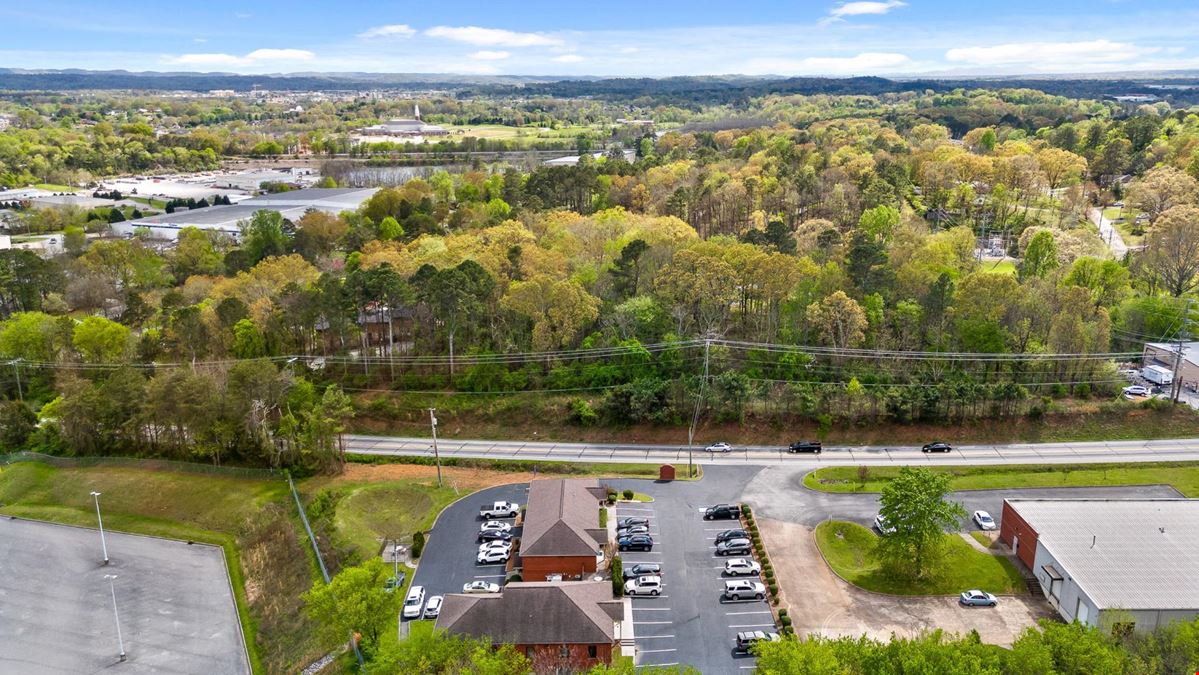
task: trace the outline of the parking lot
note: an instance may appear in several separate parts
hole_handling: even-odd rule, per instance
[[[619,553],[626,569],[642,561],[662,564],[663,592],[660,596],[635,597],[632,601],[638,666],[692,665],[704,673],[745,673],[755,667],[755,658],[734,654],[735,635],[744,631],[777,631],[770,608],[765,600],[721,601],[725,578],[723,572],[725,558],[716,555],[714,540],[719,531],[739,527],[736,520],[705,521],[702,517],[703,507],[724,501],[736,502],[742,486],[755,471],[732,471],[718,485],[704,481],[697,483],[661,483],[625,480],[612,482],[621,489],[628,487],[655,498],[653,503],[618,503],[615,515],[618,519],[633,516],[648,517],[655,544],[652,552],[631,551]]]
[[[412,584],[425,586],[426,598],[449,593],[461,593],[464,584],[474,581],[485,581],[502,585],[505,577],[505,566],[502,562],[484,566],[476,563],[478,548],[477,536],[482,522],[478,516],[480,506],[496,501],[512,501],[524,506],[527,500],[528,483],[492,487],[470,495],[450,505],[439,515],[430,533]],[[511,518],[504,522],[514,522]]]
[[[110,563],[104,566],[100,536],[97,530],[6,517],[0,523],[0,673],[95,673],[111,669],[123,673],[250,673],[250,668],[222,548],[110,531],[105,532]],[[119,645],[113,607],[115,594],[126,661],[118,664]]]

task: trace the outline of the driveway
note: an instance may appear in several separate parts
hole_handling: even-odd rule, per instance
[[[817,524],[828,519],[846,520],[870,526],[878,509],[877,493],[825,493],[807,489],[802,482],[805,470],[766,468],[752,479],[741,497],[753,506],[782,587],[784,603],[788,605],[798,633],[837,636],[867,635],[884,641],[892,634],[909,637],[938,628],[954,634],[977,630],[984,642],[1008,646],[1021,632],[1039,619],[1056,616],[1045,601],[1026,596],[1004,596],[997,608],[961,608],[954,597],[928,597],[892,596],[866,592],[843,581],[832,572],[819,553],[812,531]],[[968,512],[986,509],[999,521],[1005,498],[1153,498],[1181,496],[1173,487],[1163,485],[1091,488],[1047,488],[996,490],[971,490],[952,493],[951,498],[962,503]],[[975,527],[968,520],[966,529]]]

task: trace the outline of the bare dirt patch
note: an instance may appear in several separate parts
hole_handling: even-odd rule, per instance
[[[1037,619],[1052,616],[1048,606],[1030,597],[1002,595],[998,608],[961,608],[954,597],[906,597],[877,594],[858,589],[834,575],[819,553],[811,529],[799,524],[760,518],[758,523],[768,549],[773,552],[772,558],[782,591],[782,605],[788,608],[796,632],[801,635],[818,634],[829,636],[866,636],[885,641],[892,635],[911,637],[939,628],[949,633],[963,634],[973,629],[978,631],[983,641],[1009,647],[1024,629],[1035,624]]]
[[[351,463],[346,465],[344,472],[340,475],[329,479],[329,484],[356,483],[402,480],[415,480],[432,484],[437,480],[437,470],[435,466],[404,464],[357,464]],[[477,490],[497,485],[529,481],[535,476],[530,472],[508,472],[474,468],[452,467],[443,467],[442,471],[443,479],[461,490]]]

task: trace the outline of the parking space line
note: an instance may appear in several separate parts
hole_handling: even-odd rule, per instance
[[[730,628],[762,628],[766,627],[775,628],[774,622],[769,624],[754,624],[732,625],[727,626]]]
[[[635,625],[657,625],[670,624],[674,622],[669,621],[640,621],[634,620],[633,623]]]
[[[642,635],[636,637],[636,640],[651,639],[655,639],[674,638],[676,635],[662,635],[650,636]]]
[[[633,611],[671,611],[671,608],[653,607],[632,607]]]
[[[665,599],[671,597],[668,595],[663,595],[655,596],[649,595],[645,596],[639,595],[629,595],[628,597],[633,600],[650,599],[656,600],[661,599]]]
[[[659,649],[647,650],[643,649],[639,650],[642,654],[649,653],[654,653],[675,652],[679,651],[675,648],[670,648],[668,649]]]
[[[670,663],[654,664],[646,664],[638,665],[637,668],[657,668],[673,666],[678,665],[678,662],[668,662]]]
[[[772,614],[772,612],[768,610],[763,610],[759,611],[753,611],[731,612],[726,613],[726,616],[746,615],[761,614]]]
[[[496,578],[503,578],[506,576],[503,574],[493,574],[489,575],[475,575],[474,577],[475,579]]]

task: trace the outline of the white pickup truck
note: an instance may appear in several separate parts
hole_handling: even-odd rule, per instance
[[[497,501],[493,503],[494,504],[482,506],[479,513],[480,517],[487,520],[501,518],[506,518],[515,517],[519,511],[520,507],[518,504],[504,501]]]

